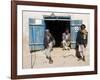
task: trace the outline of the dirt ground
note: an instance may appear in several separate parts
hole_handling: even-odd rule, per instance
[[[63,50],[63,49],[59,47],[55,48],[53,48],[53,52],[52,50],[51,55],[53,60],[53,64],[49,64],[48,58],[47,60],[46,57],[44,53],[44,50],[39,51],[35,52],[34,51],[31,55],[29,52],[28,47],[25,47],[24,45],[24,50],[26,51],[23,51],[23,69],[29,68],[33,67],[31,68],[42,68],[57,67],[67,67],[71,66],[69,67],[74,66],[84,66],[89,65],[89,58],[88,49],[85,49],[85,51],[86,61],[78,60],[78,59],[75,55],[75,49],[70,49],[69,51],[67,50]]]

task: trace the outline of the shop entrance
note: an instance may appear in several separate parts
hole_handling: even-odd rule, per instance
[[[71,20],[66,20],[71,18],[64,19],[66,18],[62,19],[63,18],[59,19],[61,18],[58,19],[58,16],[56,20],[56,18],[52,19],[49,17],[47,20],[45,17],[45,21],[46,29],[49,29],[50,31],[50,32],[55,39],[56,45],[55,43],[55,47],[60,47],[61,45],[62,37],[62,33],[65,32],[66,29],[68,29],[70,33],[70,21]]]

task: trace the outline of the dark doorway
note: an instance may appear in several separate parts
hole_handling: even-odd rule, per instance
[[[70,21],[60,20],[45,20],[46,28],[47,29],[49,29],[51,34],[52,34],[55,39],[56,42],[55,47],[60,47],[61,45],[62,37],[62,33],[65,32],[66,28],[67,30],[68,28],[70,33]]]

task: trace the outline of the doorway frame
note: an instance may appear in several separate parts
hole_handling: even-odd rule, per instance
[[[53,21],[57,20],[62,21],[70,21],[70,26],[69,30],[71,31],[71,16],[60,16],[56,15],[58,16],[54,15],[55,16],[49,15],[43,15],[43,19],[45,24],[45,28],[46,30],[46,25],[45,20],[49,21]],[[49,19],[45,19],[45,17],[50,17],[48,18]],[[50,19],[49,18],[53,18],[54,17],[56,18],[54,19]],[[50,13],[54,13],[56,12],[52,12]],[[68,19],[65,18],[70,18]],[[61,17],[62,19],[60,19]],[[59,19],[59,17],[60,17],[60,18]],[[64,18],[65,19],[63,19],[63,18]],[[60,46],[59,45],[59,47],[60,47]]]

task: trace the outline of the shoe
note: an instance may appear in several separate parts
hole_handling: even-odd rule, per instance
[[[48,58],[50,57],[46,56],[47,59],[50,59]]]
[[[85,56],[83,56],[83,61],[85,61]]]
[[[52,58],[50,56],[49,58],[49,63],[52,64],[53,62]]]
[[[70,49],[71,48],[67,48],[68,52]]]
[[[53,51],[53,48],[50,50]]]
[[[52,64],[53,62],[53,60],[49,60],[49,64]]]
[[[84,59],[80,56],[78,59],[78,61],[82,60]]]
[[[82,60],[82,58],[78,58],[78,61]]]

